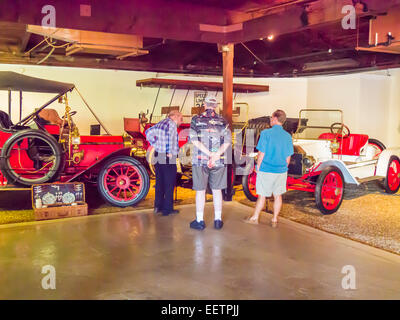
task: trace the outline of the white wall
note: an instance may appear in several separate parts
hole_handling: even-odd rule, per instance
[[[273,78],[237,78],[234,82],[270,85],[269,93],[244,94],[238,93],[235,102],[247,102],[250,106],[249,118],[271,114],[277,108],[285,109],[289,117],[298,117],[299,110],[303,108],[323,108],[342,109],[344,113],[344,120],[353,133],[365,133],[380,140],[388,146],[400,146],[400,69],[390,70],[391,77],[387,76],[386,72],[369,73],[341,76],[285,79]],[[36,77],[74,83],[112,134],[121,134],[123,130],[123,117],[137,117],[139,112],[152,109],[157,92],[157,88],[136,88],[136,80],[159,76],[160,77],[220,81],[221,79],[210,77],[171,75],[142,72],[72,68],[12,65],[0,65],[0,70],[13,71]],[[79,113],[75,118],[82,134],[88,134],[90,125],[97,123],[75,92],[70,97],[70,106]],[[33,94],[25,93],[23,102],[24,116],[45,102],[53,95]],[[161,106],[169,106],[173,90],[169,89],[161,89],[156,108],[155,115],[160,115]],[[177,90],[171,104],[182,106],[187,90]],[[13,98],[13,121],[17,122],[19,115],[19,93],[14,93]],[[185,104],[184,113],[189,114],[194,103],[193,91],[190,91]],[[0,92],[0,109],[7,112],[7,92]],[[63,106],[54,102],[53,106],[63,115]],[[218,92],[216,98],[222,100],[222,93]],[[244,120],[246,116],[244,110],[240,120]]]
[[[400,70],[397,69],[381,72],[356,74],[352,75],[325,77],[317,77],[308,79],[307,108],[330,108],[343,110],[344,116],[344,123],[349,126],[351,132],[367,134],[372,138],[380,140],[388,147],[400,146],[400,96],[399,92],[400,86]]]
[[[353,75],[349,76],[317,77],[308,79],[307,96],[307,108],[314,109],[339,109],[343,110],[345,124],[354,131],[358,130],[358,117],[357,117],[359,105],[360,87],[360,75]]]
[[[397,147],[395,146],[400,146],[400,68],[395,70],[390,70],[391,76],[391,83],[389,101],[389,107],[387,113],[387,124],[388,138],[387,142],[388,146]]]
[[[51,67],[37,66],[0,65],[0,71],[13,71],[36,77],[74,83],[108,129],[114,134],[121,134],[123,130],[123,117],[137,117],[139,112],[153,109],[158,88],[142,88],[136,87],[136,80],[160,76],[187,79],[199,79],[199,77],[175,76],[143,72]],[[278,107],[285,108],[290,116],[297,117],[298,109],[306,106],[307,84],[305,79],[241,79],[236,82],[270,85],[270,93],[245,94],[239,93],[236,97],[236,102],[246,102],[250,104],[250,112],[251,117],[269,115]],[[96,124],[96,120],[87,110],[77,94],[73,93],[70,97],[70,104],[73,110],[79,111],[75,118],[82,134],[88,134],[90,124]],[[52,95],[34,94],[25,93],[23,101],[24,116],[28,114],[35,108],[49,100]],[[155,115],[160,115],[161,106],[168,106],[171,101],[173,90],[169,89],[161,89],[156,108]],[[14,93],[13,98],[13,111],[12,118],[15,123],[19,118],[19,93]],[[186,90],[177,90],[175,94],[171,105],[182,105],[186,94]],[[185,104],[184,113],[190,115],[194,102],[193,91],[190,91]],[[0,92],[0,109],[7,112],[8,108],[7,92]],[[63,110],[62,105],[55,103],[51,106],[57,109],[61,116]],[[200,77],[205,81],[221,81],[217,77]],[[218,92],[216,97],[222,101],[222,93]],[[245,120],[246,116],[244,111],[240,120]]]

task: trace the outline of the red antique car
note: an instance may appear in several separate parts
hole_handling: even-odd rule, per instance
[[[16,185],[27,187],[32,185],[57,181],[62,182],[81,181],[97,185],[99,192],[106,202],[116,206],[124,207],[136,204],[146,197],[149,190],[149,178],[145,156],[140,144],[136,146],[137,141],[129,135],[112,136],[97,117],[81,95],[83,101],[107,133],[107,135],[80,135],[78,129],[73,120],[76,111],[72,111],[68,103],[68,95],[75,90],[80,95],[74,84],[64,83],[30,77],[12,72],[0,72],[0,90],[27,92],[52,93],[56,96],[21,120],[21,107],[20,112],[20,121],[14,125],[6,112],[0,110],[0,147],[1,151],[0,166],[0,181],[3,186]],[[65,105],[65,114],[60,118],[54,109],[44,109],[57,101]]]

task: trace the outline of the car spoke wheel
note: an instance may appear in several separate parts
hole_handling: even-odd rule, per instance
[[[385,179],[384,186],[386,192],[392,194],[397,193],[400,187],[400,161],[398,157],[394,156],[392,156],[389,161],[387,172],[387,175]]]
[[[318,209],[324,214],[331,214],[336,212],[339,208],[343,200],[344,194],[344,180],[343,176],[341,172],[338,168],[334,167],[327,167],[321,174],[318,178],[316,188],[315,194],[316,202]]]
[[[257,200],[258,196],[256,192],[256,184],[257,174],[254,168],[253,167],[253,171],[248,175],[244,175],[242,179],[242,184],[243,190],[246,196],[249,200],[253,202]]]
[[[1,151],[0,168],[1,172],[7,180],[8,184],[14,184],[24,186],[29,186],[43,183],[52,182],[58,179],[65,166],[65,156],[60,144],[49,134],[40,130],[30,129],[15,132],[4,144]]]
[[[98,178],[98,187],[100,193],[106,201],[113,205],[121,207],[125,207],[133,205],[142,200],[147,194],[149,190],[149,176],[142,164],[135,159],[127,156],[121,156],[110,160],[103,165]]]

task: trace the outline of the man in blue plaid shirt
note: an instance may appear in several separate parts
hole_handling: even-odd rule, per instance
[[[178,111],[174,110],[169,113],[168,117],[150,128],[145,132],[147,140],[155,151],[154,154],[156,180],[155,189],[155,194],[154,213],[162,212],[163,215],[168,215],[172,213],[178,213],[179,211],[173,209],[173,193],[175,185],[177,172],[176,159],[179,153],[178,134],[177,129],[182,122],[182,114]]]

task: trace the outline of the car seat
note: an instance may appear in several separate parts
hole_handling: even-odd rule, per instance
[[[0,111],[0,126],[2,129],[9,130],[13,125],[13,124],[10,118],[9,114],[3,111]]]

